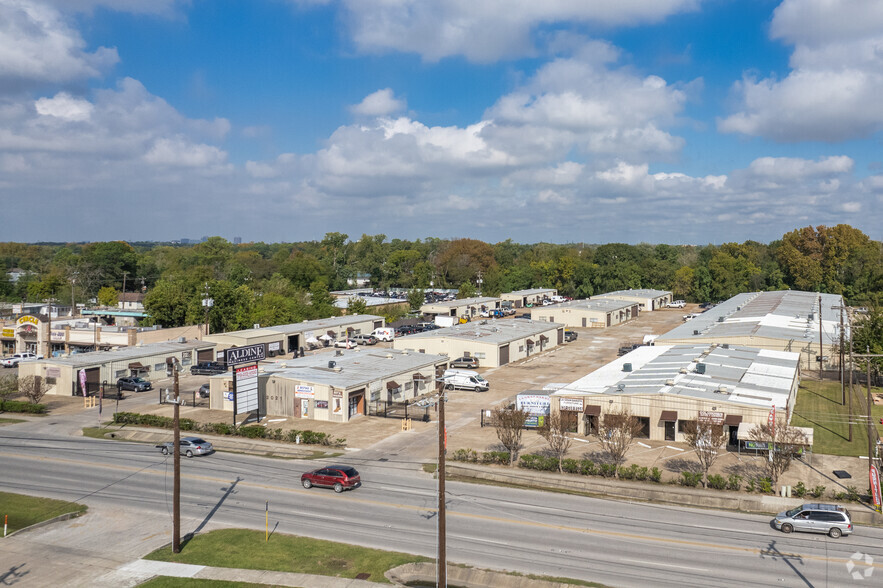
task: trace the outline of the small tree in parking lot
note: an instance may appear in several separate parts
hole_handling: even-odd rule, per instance
[[[807,436],[799,429],[788,425],[790,418],[785,418],[775,421],[772,426],[766,423],[756,425],[749,430],[748,435],[750,440],[768,443],[769,450],[768,459],[763,461],[772,485],[776,484],[779,478],[790,466],[793,459],[799,457],[808,444]]]
[[[18,393],[18,376],[14,374],[5,374],[0,377],[0,403],[8,399]]]
[[[425,303],[426,298],[423,290],[414,288],[410,290],[407,295],[407,299],[411,310],[419,310],[421,306]]]
[[[603,415],[599,427],[599,437],[602,444],[616,468],[615,475],[618,479],[619,467],[624,463],[626,454],[633,440],[641,431],[641,421],[626,410],[614,410]]]
[[[492,410],[491,420],[496,431],[499,441],[509,453],[510,459],[510,465],[516,464],[518,457],[518,453],[522,447],[521,441],[524,425],[529,414],[528,411],[522,409],[498,407]]]

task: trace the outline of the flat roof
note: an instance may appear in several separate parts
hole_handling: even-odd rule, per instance
[[[333,305],[338,308],[345,309],[347,308],[351,299],[355,299],[364,301],[367,307],[378,306],[393,304],[407,304],[409,300],[398,298],[365,296],[367,297],[357,296],[351,296],[348,298],[336,298]]]
[[[506,293],[502,295],[507,295],[528,296],[551,292],[556,291],[556,288],[535,288],[531,289],[520,290]]]
[[[746,337],[756,337],[795,342],[794,350],[809,343],[818,343],[820,334],[819,315],[819,299],[821,295],[821,335],[825,345],[839,343],[840,306],[844,304],[840,295],[784,290],[786,291],[742,293],[702,313],[697,317],[678,326],[657,338],[658,343],[673,340],[695,339],[716,342],[726,342],[727,338]]]
[[[577,310],[584,310],[606,312],[616,311],[634,306],[637,302],[615,298],[597,298],[595,299],[586,299],[574,300],[541,307],[535,307],[531,310],[541,311],[546,309],[551,310],[566,308]]]
[[[431,306],[449,308],[455,308],[463,306],[500,301],[500,298],[494,297],[470,297],[472,298],[457,299],[450,301],[442,301],[427,303],[421,306],[423,307],[427,307]]]
[[[756,407],[786,407],[798,369],[799,353],[736,346],[704,345],[656,345],[640,347],[554,392],[558,396],[591,395],[654,395],[660,397],[686,397],[705,400],[716,400]],[[705,373],[696,372],[698,362],[705,365]],[[623,371],[626,364],[631,364],[631,371]]]
[[[211,342],[200,340],[190,340],[185,342],[170,341],[123,347],[106,351],[97,351],[72,354],[68,357],[62,358],[52,358],[41,360],[35,360],[39,363],[79,368],[99,364],[123,361],[129,361],[158,354],[173,353],[208,348],[214,348],[215,344]]]
[[[437,355],[390,349],[377,349],[367,350],[356,349],[352,350],[340,350],[341,355],[323,354],[293,359],[280,360],[271,364],[261,364],[261,376],[284,378],[342,388],[362,386],[407,372],[412,372],[447,362],[449,358]],[[335,368],[329,368],[329,361],[335,362]]]
[[[209,342],[214,335],[220,338],[232,337],[246,339],[254,337],[277,334],[283,335],[306,332],[311,330],[324,332],[326,330],[361,322],[383,320],[382,316],[357,314],[338,317],[331,317],[323,319],[310,320],[297,323],[264,327],[248,329],[224,333],[215,333],[205,336]]]
[[[671,294],[671,292],[667,291],[652,289],[630,289],[628,290],[621,290],[595,295],[595,297],[604,297],[629,296],[652,298],[660,297],[662,296]]]
[[[396,338],[396,341],[405,341],[431,339],[453,339],[467,341],[499,344],[503,344],[526,337],[532,336],[565,326],[564,324],[526,319],[489,319],[460,324],[449,327],[416,333]]]

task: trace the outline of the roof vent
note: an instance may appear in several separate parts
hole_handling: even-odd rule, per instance
[[[671,387],[675,385],[675,383],[674,379],[667,379],[665,383],[666,386],[670,386]]]
[[[182,336],[183,337],[179,337],[178,342],[181,343],[186,343],[186,337]]]
[[[720,346],[724,349],[729,349],[729,345],[728,343],[724,343]]]
[[[338,366],[335,366],[335,367],[331,369],[336,372],[341,372],[342,370],[342,368]]]
[[[328,361],[328,368],[330,369],[334,369],[336,365],[336,361],[330,360],[332,361]]]
[[[725,316],[722,315],[718,317],[717,322],[723,323],[724,321],[725,323]]]
[[[698,330],[694,330],[693,333],[694,336],[700,334],[700,331]]]
[[[699,374],[705,374],[706,370],[706,364],[704,363],[697,363],[696,365],[695,372]]]
[[[625,372],[632,372],[633,367],[632,364],[633,363],[624,363],[623,366],[622,370]]]
[[[728,390],[727,386],[723,385],[720,385],[716,391],[716,392],[721,393],[726,393],[729,391]]]
[[[337,349],[335,353],[335,356],[339,357],[343,355],[343,354],[342,350],[338,349]]]
[[[684,374],[688,373],[688,370],[685,368],[680,368],[679,373]]]

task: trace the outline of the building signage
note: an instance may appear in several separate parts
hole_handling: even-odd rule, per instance
[[[549,415],[551,401],[550,396],[537,394],[518,394],[516,398],[516,409],[526,411],[531,415]]]
[[[257,365],[252,365],[236,368],[235,367],[234,374],[235,396],[234,397],[236,403],[234,412],[237,414],[252,411],[258,409],[258,369]]]
[[[46,376],[48,377],[52,377],[57,378],[61,376],[61,371],[59,367],[49,367],[46,371]]]
[[[343,391],[338,389],[332,389],[332,397],[337,398],[342,398],[343,394]]]
[[[580,398],[560,398],[559,403],[559,409],[563,411],[571,411],[582,412],[583,408],[583,400]]]
[[[724,420],[724,413],[715,411],[704,411],[700,410],[698,414],[699,420],[709,422],[713,425],[722,425]]]
[[[233,366],[245,363],[251,363],[266,359],[265,346],[262,344],[256,344],[242,347],[231,348],[224,350],[224,361],[229,366]]]
[[[321,400],[317,400],[316,403],[316,408],[319,409],[328,409],[328,401]]]
[[[3,329],[2,330],[2,337],[7,338],[12,338],[15,336],[14,331],[14,329],[10,328],[5,328]]]
[[[272,342],[268,344],[268,351],[272,352],[281,350],[280,349],[280,343],[278,342]]]
[[[303,385],[297,385],[295,388],[295,398],[314,398],[315,394],[313,386]]]
[[[539,428],[544,427],[545,415],[536,415],[532,416],[528,416],[525,421],[524,428]]]
[[[20,325],[28,323],[35,325],[39,325],[40,322],[38,318],[30,315],[19,317],[16,324]]]
[[[230,391],[231,392],[226,392],[224,393],[227,401],[233,401],[235,396],[234,392]]]
[[[869,473],[870,486],[872,495],[872,500],[876,510],[880,513],[881,507],[881,488],[879,476],[879,473],[876,467],[872,465],[870,468]]]

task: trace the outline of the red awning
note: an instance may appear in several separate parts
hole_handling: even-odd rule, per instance
[[[390,390],[396,389],[400,388],[400,385],[394,381],[388,381],[386,385],[387,389]]]

